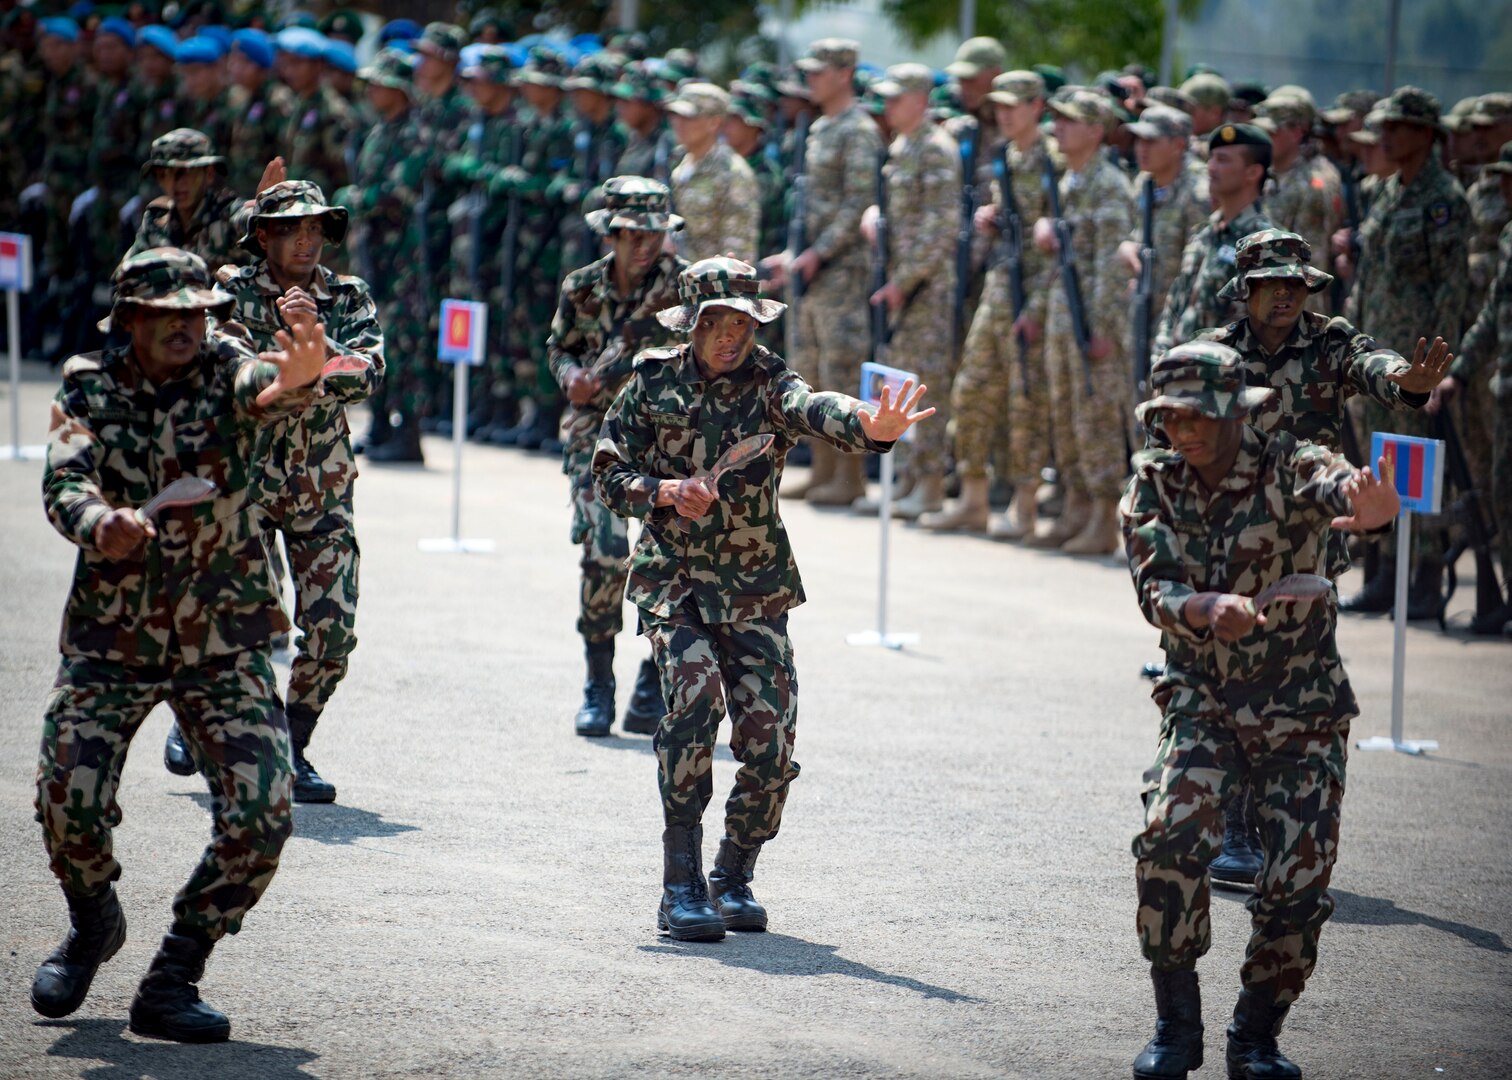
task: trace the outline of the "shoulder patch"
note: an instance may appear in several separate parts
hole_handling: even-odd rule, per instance
[[[1450,206],[1447,200],[1440,200],[1430,205],[1427,209],[1427,214],[1435,227],[1442,228],[1449,223],[1451,216]]]

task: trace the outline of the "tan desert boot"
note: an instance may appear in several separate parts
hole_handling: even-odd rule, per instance
[[[991,516],[987,531],[990,539],[1012,541],[1022,540],[1034,532],[1037,517],[1033,486],[1030,482],[1016,485],[1009,507],[1004,513]]]
[[[864,495],[866,491],[863,454],[845,454],[826,448],[835,458],[832,477],[827,483],[811,486],[805,494],[805,501],[813,505],[847,507],[856,499]]]
[[[1067,493],[1061,515],[1047,528],[1040,526],[1033,534],[1026,537],[1023,542],[1028,546],[1038,548],[1057,548],[1081,532],[1091,516],[1091,503],[1084,492],[1072,487]]]
[[[932,474],[919,477],[910,492],[895,502],[892,509],[893,515],[906,520],[914,520],[926,513],[934,513],[942,510],[944,499],[944,479],[942,475]]]
[[[833,478],[835,465],[838,454],[833,448],[816,440],[810,440],[809,444],[812,457],[808,480],[782,487],[781,495],[793,500],[800,500],[805,498],[807,491],[814,487],[826,484]]]
[[[1111,553],[1119,548],[1122,538],[1116,503],[1111,500],[1100,499],[1093,502],[1090,516],[1084,528],[1074,537],[1062,545],[1060,550],[1071,555],[1103,555]]]
[[[962,478],[960,494],[950,509],[934,513],[922,514],[918,519],[919,526],[932,531],[967,531],[980,532],[986,528],[990,512],[988,497],[989,482],[985,476]]]

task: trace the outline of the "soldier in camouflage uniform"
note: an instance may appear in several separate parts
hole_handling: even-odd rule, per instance
[[[1247,768],[1256,778],[1266,859],[1258,890],[1248,902],[1253,929],[1240,975],[1242,988],[1227,1035],[1227,1075],[1236,1078],[1298,1078],[1301,1072],[1280,1053],[1275,1038],[1316,962],[1318,936],[1334,905],[1327,891],[1337,849],[1350,719],[1359,711],[1335,648],[1333,595],[1256,609],[1252,597],[1287,574],[1324,571],[1329,527],[1363,530],[1390,522],[1399,505],[1395,490],[1326,449],[1248,427],[1243,418],[1274,391],[1245,385],[1240,358],[1218,343],[1193,343],[1171,350],[1152,369],[1153,398],[1137,410],[1148,430],[1161,430],[1175,449],[1144,452],[1121,505],[1126,552],[1142,612],[1161,631],[1168,664],[1152,695],[1163,713],[1159,747],[1143,793],[1147,826],[1133,841],[1139,897],[1137,924],[1143,953],[1150,962],[1159,1019],[1155,1037],[1134,1062],[1135,1078],[1178,1079],[1202,1064],[1202,1018],[1196,963],[1210,945],[1207,863],[1218,842],[1222,804]]]
[[[564,272],[596,260],[602,254],[601,240],[587,224],[585,214],[602,205],[601,186],[611,177],[628,141],[627,132],[617,119],[612,91],[618,81],[622,65],[613,54],[600,52],[583,57],[563,84],[577,117],[572,129],[572,154],[568,170],[553,178],[547,190],[548,201],[559,202],[564,206],[561,221]]]
[[[869,316],[869,252],[858,231],[861,217],[874,200],[874,176],[877,157],[884,147],[876,125],[855,100],[853,80],[860,45],[848,39],[824,39],[814,42],[797,64],[821,114],[809,127],[805,155],[807,185],[804,228],[805,250],[768,258],[767,266],[780,288],[792,274],[802,283],[803,301],[798,311],[797,353],[789,358],[795,370],[811,384],[825,391],[847,391],[859,387],[860,367],[867,355]],[[809,485],[789,492],[790,497],[804,497],[817,505],[847,506],[866,493],[862,458],[841,455],[822,439],[812,444],[813,465]]]
[[[137,156],[138,161],[148,156],[152,142],[163,134],[180,127],[175,61],[177,40],[173,32],[162,25],[149,25],[138,30],[134,82],[134,92],[140,108],[140,129]],[[156,186],[149,181],[138,186],[143,205],[155,195]],[[129,203],[127,209],[135,210],[122,220],[133,229],[142,206],[131,207]]]
[[[49,76],[42,114],[41,134],[45,145],[38,183],[42,188],[46,217],[42,275],[50,277],[56,321],[63,327],[62,356],[76,344],[69,327],[83,329],[92,315],[90,297],[94,281],[86,258],[79,257],[88,248],[76,243],[74,205],[87,187],[89,151],[97,99],[96,89],[79,54],[78,27],[70,18],[54,17],[42,19],[39,49]]]
[[[218,42],[208,37],[193,37],[180,43],[175,56],[180,88],[178,116],[180,126],[204,132],[215,147],[226,147],[230,145],[233,116],[224,79],[224,50]]]
[[[1194,135],[1199,139],[1199,150],[1206,149],[1209,153],[1214,144],[1206,137],[1221,126],[1225,115],[1234,96],[1230,84],[1220,76],[1209,71],[1193,74],[1180,85],[1179,91],[1190,101]]]
[[[580,611],[577,628],[584,641],[587,666],[583,703],[574,720],[577,734],[591,737],[608,736],[614,719],[615,680],[613,670],[615,641],[621,629],[629,546],[625,520],[609,511],[596,495],[590,466],[605,412],[630,376],[632,362],[641,349],[664,343],[671,335],[656,319],[656,313],[676,304],[678,275],[689,264],[665,249],[666,234],[683,226],[683,219],[669,213],[669,192],[665,185],[642,177],[614,177],[604,185],[605,208],[589,214],[589,225],[610,242],[609,254],[566,276],[547,348],[552,370],[568,402],[563,472],[570,478],[573,516],[570,540],[581,547]],[[664,711],[655,663],[643,660],[623,723],[626,732],[653,734]]]
[[[1020,345],[1012,329],[1016,314],[1010,293],[1007,240],[1000,234],[1006,206],[1005,177],[999,170],[990,202],[977,210],[974,229],[998,240],[952,386],[951,409],[954,417],[956,470],[961,482],[960,496],[949,509],[919,517],[921,527],[941,531],[986,529],[997,539],[1022,539],[1034,530],[1036,510],[1035,495],[1042,469],[1049,464],[1051,446],[1049,385],[1042,339]],[[1034,222],[1049,213],[1044,181],[1046,160],[1058,174],[1065,167],[1054,139],[1040,128],[1045,108],[1045,81],[1036,71],[1014,70],[996,77],[990,96],[998,128],[1006,142],[1008,178],[1021,219],[1023,278],[1026,299],[1048,290],[1054,261],[1028,240]],[[1006,513],[989,518],[988,470],[998,452],[1015,491]],[[1008,445],[1001,446],[1000,422],[1008,416]]]
[[[686,223],[678,239],[678,252],[691,262],[722,255],[746,262],[754,262],[758,255],[761,207],[756,176],[740,155],[720,139],[720,131],[731,101],[726,91],[711,83],[686,82],[666,107],[675,138],[686,154],[672,169],[670,183],[673,203]]]
[[[682,305],[658,314],[664,327],[691,336],[687,344],[641,352],[630,379],[609,410],[593,460],[598,496],[612,512],[644,522],[630,566],[628,597],[637,605],[655,657],[668,710],[654,739],[664,819],[664,888],[657,924],[678,940],[719,940],[727,929],[764,930],[768,917],[749,889],[757,853],[778,832],[787,789],[800,770],[793,760],[797,687],[786,613],[805,599],[776,499],[786,454],[800,437],[823,440],[838,452],[886,452],[912,423],[933,411],[912,412],[920,397],[884,399],[874,413],[846,394],[816,392],[778,356],[755,344],[756,325],[776,319],[784,305],[758,297],[757,271],[749,265],[721,258],[693,264],[679,278]],[[724,834],[709,882],[702,873],[702,815],[712,796],[713,749],[719,723],[729,709],[733,724],[732,748],[740,766],[726,809]],[[707,473],[735,443],[760,434],[775,439],[769,450],[717,480]]]
[[[669,179],[673,146],[671,136],[664,119],[663,107],[669,95],[653,76],[643,60],[625,64],[610,91],[615,100],[615,114],[626,135],[626,142],[615,167],[616,175],[642,176],[666,183]]]
[[[326,41],[318,32],[302,27],[290,27],[279,32],[274,40],[278,51],[278,73],[293,95],[288,127],[283,140],[283,151],[290,178],[314,183],[323,191],[334,192],[350,181],[346,151],[354,121],[351,108],[341,96],[323,82]],[[328,267],[341,268],[342,252],[328,252],[324,258]]]
[[[1255,124],[1270,135],[1272,142],[1271,180],[1266,186],[1263,197],[1266,215],[1275,227],[1300,235],[1307,241],[1319,270],[1327,271],[1329,238],[1343,223],[1342,182],[1338,171],[1326,157],[1310,153],[1308,144],[1318,115],[1310,100],[1297,96],[1274,94],[1258,105]],[[1328,313],[1330,306],[1328,292],[1311,293],[1307,302],[1312,312]]]
[[[207,313],[224,318],[230,303],[196,255],[175,249],[155,249],[126,259],[115,273],[113,322],[130,339],[128,345],[69,359],[54,405],[42,494],[54,527],[80,549],[61,634],[62,661],[44,719],[35,804],[52,870],[64,888],[73,929],[38,970],[30,997],[43,1016],[66,1017],[81,1005],[97,968],[125,942],[125,922],[112,884],[122,873],[112,853],[112,829],[121,818],[115,796],[131,739],[156,704],[167,699],[179,711],[211,788],[213,821],[210,845],[173,904],[174,922],[130,1008],[130,1028],[138,1034],[193,1043],[227,1039],[227,1017],[201,1003],[194,985],[216,940],[236,931],[269,884],[292,826],[288,732],[275,707],[276,687],[268,642],[286,627],[251,498],[255,429],[306,408],[326,354],[319,328],[280,338],[278,351],[258,358],[241,328],[231,324],[207,335]],[[186,476],[209,481],[213,492],[193,505],[170,505],[149,519],[138,509],[171,482]]]
[[[1127,275],[1117,261],[1118,246],[1133,230],[1133,205],[1126,178],[1100,150],[1111,113],[1108,97],[1089,90],[1078,90],[1048,104],[1055,117],[1056,139],[1068,165],[1059,182],[1062,214],[1070,226],[1081,299],[1089,337],[1088,354],[1084,359],[1073,334],[1070,303],[1063,279],[1054,274],[1049,288],[1031,296],[1014,329],[1034,340],[1043,334],[1058,470],[1065,481],[1066,497],[1061,516],[1050,527],[1025,537],[1025,542],[1036,547],[1055,547],[1069,554],[1105,554],[1114,550],[1118,540],[1117,501],[1126,473],[1123,439],[1126,410],[1131,394],[1127,349],[1128,303]],[[1051,218],[1041,218],[1034,227],[1035,243],[1048,255],[1058,250]]]
[[[120,212],[137,187],[141,109],[129,78],[136,32],[124,18],[112,17],[103,20],[95,36],[93,54],[98,75],[97,89],[99,101],[92,128],[88,176],[95,196],[88,210],[88,228],[92,244],[91,258],[94,278],[103,280],[118,262],[123,247]]]
[[[202,132],[178,128],[155,141],[142,173],[155,177],[164,193],[147,205],[128,255],[160,247],[179,247],[193,252],[207,263],[213,273],[235,257],[233,250],[238,233],[232,218],[243,200],[224,185],[225,161]]]
[[[769,121],[760,97],[737,81],[732,87],[730,112],[726,115],[721,131],[724,141],[741,156],[756,177],[760,210],[760,222],[757,245],[758,259],[764,259],[781,251],[786,241],[786,183],[780,158],[780,143],[769,135]]]
[[[1431,94],[1414,87],[1400,87],[1384,103],[1381,147],[1399,171],[1384,185],[1360,231],[1360,252],[1347,314],[1353,324],[1368,326],[1373,336],[1401,352],[1420,339],[1453,334],[1462,324],[1468,288],[1469,210],[1461,187],[1441,164],[1434,146],[1441,129],[1438,102]],[[1409,619],[1440,618],[1445,602],[1442,592],[1442,524],[1432,515],[1419,515],[1413,540],[1414,574],[1407,603]],[[1389,611],[1395,598],[1394,538],[1388,535],[1379,544],[1379,560],[1361,592],[1342,601],[1342,610],[1368,612]],[[1365,408],[1366,431],[1389,431],[1420,436],[1429,435],[1428,419],[1417,413],[1389,413],[1368,401]]]
[[[236,149],[229,164],[229,185],[233,191],[248,197],[256,195],[255,186],[266,163],[286,153],[285,141],[294,107],[293,93],[286,86],[272,78],[273,48],[266,34],[259,30],[243,29],[235,32],[227,63],[232,85],[228,92],[228,109],[230,114],[231,146]]]

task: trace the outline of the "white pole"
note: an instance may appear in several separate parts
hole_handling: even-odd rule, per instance
[[[8,327],[10,402],[13,460],[21,461],[20,412],[20,331],[19,292],[15,289],[6,289],[6,307]]]
[[[1412,530],[1412,510],[1403,508],[1398,518],[1395,578],[1393,681],[1391,741],[1400,748],[1404,737],[1404,690],[1409,568]]]
[[[1172,69],[1174,61],[1174,45],[1179,22],[1178,0],[1167,0],[1165,7],[1159,73],[1161,85],[1174,86]]]
[[[959,14],[959,34],[963,41],[975,36],[976,20],[976,5],[975,0],[961,0]]]
[[[778,64],[784,68],[792,62],[791,48],[789,40],[789,34],[791,26],[795,18],[795,0],[781,0],[779,7],[779,29],[777,41]]]
[[[893,455],[885,452],[881,457],[880,473],[881,493],[879,512],[881,526],[880,543],[878,603],[878,635],[883,643],[887,643],[887,602],[889,559],[889,540],[894,476]]]
[[[461,548],[460,511],[462,458],[465,435],[465,422],[467,414],[467,396],[469,365],[460,359],[454,363],[453,452],[453,474],[452,539]]]

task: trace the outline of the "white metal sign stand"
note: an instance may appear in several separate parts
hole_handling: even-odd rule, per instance
[[[847,635],[847,643],[854,646],[880,646],[895,650],[920,642],[919,634],[889,632],[887,628],[887,602],[889,567],[889,543],[894,481],[893,453],[881,454],[880,467],[881,496],[879,510],[880,525],[878,611],[876,629]],[[919,379],[912,373],[872,362],[862,364],[861,400],[877,405],[883,387],[887,385],[895,401],[905,381],[912,380],[916,387]],[[904,441],[912,439],[913,432],[911,428],[903,437]]]
[[[45,457],[45,445],[22,446],[20,439],[20,392],[21,334],[20,293],[31,292],[33,281],[32,274],[31,237],[25,234],[0,233],[0,287],[5,290],[8,337],[11,444],[0,448],[0,459],[17,460],[36,460]]]
[[[440,339],[437,359],[454,367],[452,504],[450,537],[419,540],[419,550],[428,553],[486,553],[496,550],[493,539],[464,539],[461,534],[460,519],[462,456],[466,433],[468,368],[483,365],[487,320],[486,306],[481,303],[447,299],[442,302]]]

